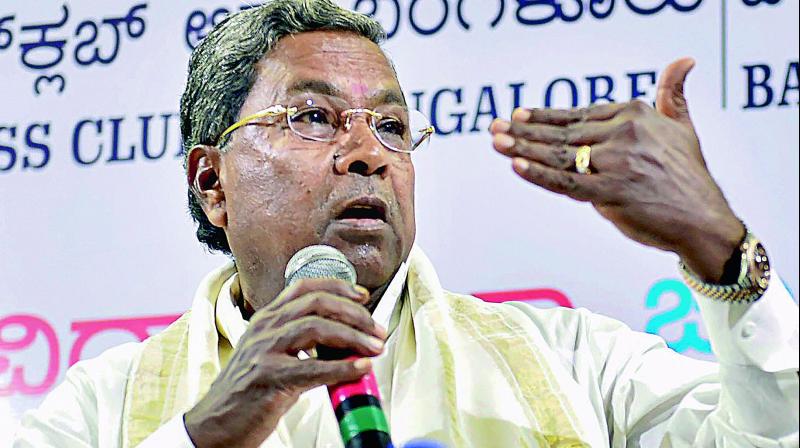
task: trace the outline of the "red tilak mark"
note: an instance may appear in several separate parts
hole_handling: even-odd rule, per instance
[[[352,85],[351,89],[354,96],[366,96],[367,92],[368,92],[368,88],[365,84],[361,83],[357,83]]]

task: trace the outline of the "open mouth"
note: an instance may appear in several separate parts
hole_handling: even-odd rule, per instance
[[[387,219],[386,216],[386,206],[381,199],[366,197],[349,202],[336,217],[336,219],[342,221],[367,223],[379,221],[385,223]]]

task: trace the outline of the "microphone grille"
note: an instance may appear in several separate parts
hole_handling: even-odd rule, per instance
[[[357,279],[355,268],[339,250],[330,246],[322,245],[314,245],[300,250],[289,260],[285,273],[285,283],[287,287],[302,279],[329,278],[340,279],[355,284]]]

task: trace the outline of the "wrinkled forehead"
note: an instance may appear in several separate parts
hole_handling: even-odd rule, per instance
[[[257,77],[249,94],[265,106],[288,100],[293,97],[307,93],[318,94],[340,98],[353,107],[375,107],[386,104],[406,104],[393,67],[379,46],[368,39],[352,33],[331,31],[314,31],[284,37],[256,66]]]

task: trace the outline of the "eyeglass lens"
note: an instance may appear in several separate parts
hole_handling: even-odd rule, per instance
[[[429,125],[424,115],[417,111],[411,111],[400,105],[384,105],[376,107],[373,111],[349,112],[350,125],[354,125],[363,117],[378,140],[392,151],[409,152],[420,147],[420,142],[428,136],[424,131]],[[318,141],[333,141],[339,128],[343,128],[346,121],[349,109],[343,100],[322,95],[304,94],[291,100],[287,105],[297,111],[288,117],[290,128],[302,137]]]

